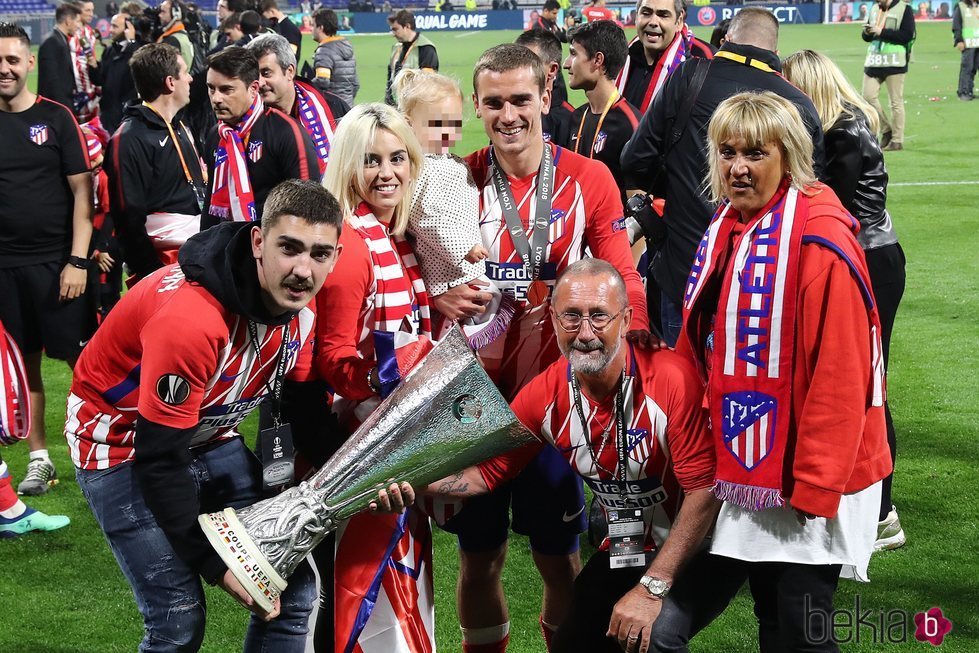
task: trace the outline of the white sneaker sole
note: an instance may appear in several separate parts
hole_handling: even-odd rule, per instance
[[[898,549],[906,544],[906,537],[903,529],[896,534],[892,536],[876,540],[874,544],[874,552],[879,551]]]

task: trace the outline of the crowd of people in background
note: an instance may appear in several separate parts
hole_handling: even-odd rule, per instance
[[[489,144],[463,158],[455,156],[467,101],[457,81],[439,74],[439,50],[406,9],[389,12],[391,47],[383,96],[363,97],[355,48],[333,9],[308,6],[315,50],[303,53],[303,34],[277,0],[218,0],[216,28],[183,0],[113,6],[107,39],[94,32],[92,0],[71,0],[55,8],[55,27],[32,55],[30,38],[17,24],[0,23],[0,138],[9,152],[0,166],[0,351],[4,372],[3,442],[27,439],[30,463],[18,488],[0,459],[0,537],[64,528],[70,519],[33,511],[16,496],[45,494],[59,479],[48,449],[42,352],[73,370],[64,431],[79,485],[134,595],[146,628],[140,650],[198,650],[206,623],[201,580],[220,586],[252,613],[244,650],[304,651],[311,631],[315,650],[422,651],[433,645],[431,523],[459,537],[458,616],[467,653],[506,651],[511,624],[502,580],[509,530],[526,535],[543,584],[538,626],[548,651],[679,651],[723,610],[744,582],[752,589],[761,651],[839,650],[827,634],[809,631],[806,609],[831,609],[840,576],[865,580],[871,553],[906,543],[890,490],[897,442],[884,384],[892,331],[905,283],[905,259],[888,206],[885,153],[905,149],[904,83],[916,34],[914,9],[904,0],[878,0],[866,15],[862,38],[868,45],[860,93],[830,58],[810,49],[779,59],[779,22],[767,9],[744,8],[703,42],[687,26],[684,0],[638,0],[627,28],[600,0],[571,12],[564,0],[546,0],[529,30],[475,58],[472,102]],[[458,323],[488,375],[538,442],[427,487],[396,486],[380,494],[378,514],[356,516],[299,567],[271,612],[257,607],[196,526],[197,514],[265,497],[262,466],[235,428],[261,403],[263,432],[293,440],[297,480],[323,464],[441,338]],[[973,0],[962,0],[954,9],[954,46],[963,54],[958,98],[973,99],[979,31]],[[582,564],[578,536],[587,529],[600,551]],[[585,103],[570,105],[567,88],[584,91]],[[879,103],[880,87],[888,89],[890,117]],[[36,68],[37,93],[25,83]]]

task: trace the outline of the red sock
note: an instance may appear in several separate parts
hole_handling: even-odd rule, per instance
[[[480,644],[474,644],[463,642],[463,653],[505,653],[509,639],[508,633],[502,640],[495,642]]]
[[[555,631],[551,629],[551,627],[543,621],[542,615],[539,619],[540,628],[545,642],[546,648],[549,652],[551,645],[551,641]]]
[[[16,505],[19,500],[11,484],[11,477],[4,469],[4,473],[0,477],[0,511],[4,511],[9,509]]]

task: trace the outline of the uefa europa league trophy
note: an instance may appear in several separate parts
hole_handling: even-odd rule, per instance
[[[419,488],[530,441],[534,438],[519,422],[473,355],[462,332],[456,327],[423,359],[314,476],[276,496],[244,508],[199,515],[199,522],[209,541],[258,605],[268,611],[287,585],[286,580],[306,554],[343,521],[368,508],[380,489],[394,482],[408,481]]]

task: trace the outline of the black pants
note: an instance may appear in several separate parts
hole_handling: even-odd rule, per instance
[[[651,649],[663,653],[685,653],[690,639],[723,612],[746,578],[755,603],[754,612],[758,622],[759,650],[763,653],[781,653],[838,652],[839,648],[831,638],[831,631],[826,629],[832,622],[833,600],[840,572],[840,565],[812,565],[776,562],[751,563],[702,553],[681,574],[669,595],[653,628]]]
[[[596,552],[587,562],[575,580],[572,601],[568,615],[551,640],[550,653],[622,653],[616,640],[606,635],[614,605],[625,593],[637,584],[648,566],[613,570],[609,568],[609,555],[605,552]]]
[[[882,351],[885,365],[885,370],[889,369],[889,350],[892,332],[898,307],[904,293],[906,278],[905,268],[906,262],[903,250],[898,243],[877,249],[869,250],[865,252],[871,284],[876,299],[881,326]],[[891,493],[893,474],[883,479],[879,520],[883,520],[891,509],[892,501]],[[893,465],[896,458],[896,435],[888,403],[885,402],[885,414],[888,442]]]

